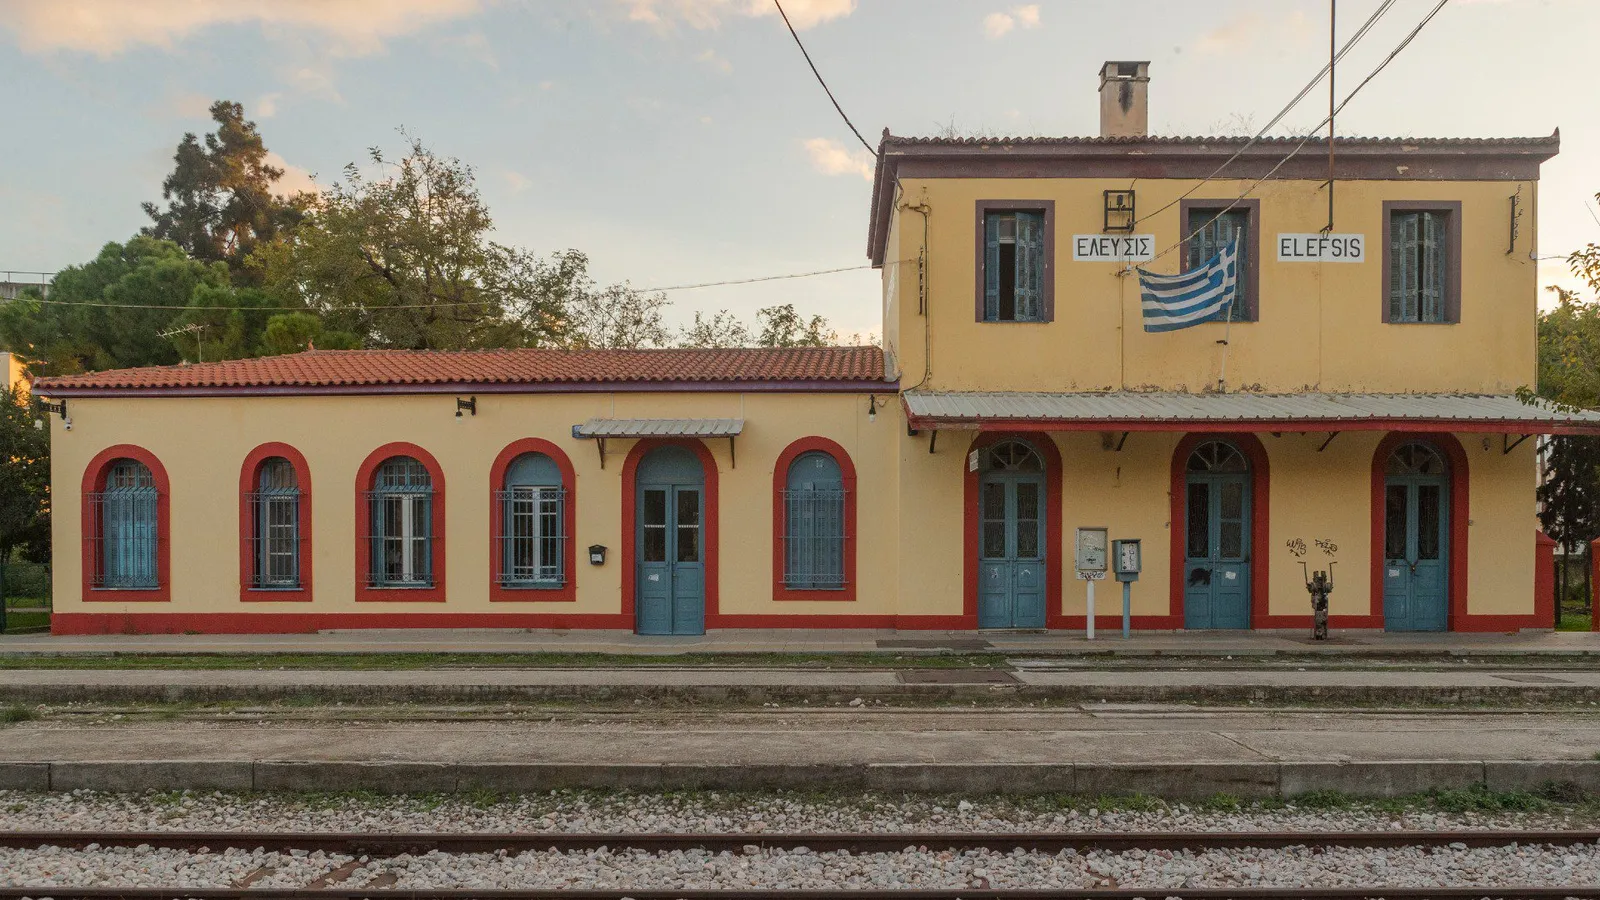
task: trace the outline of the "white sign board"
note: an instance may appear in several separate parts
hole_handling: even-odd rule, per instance
[[[1079,527],[1076,532],[1075,567],[1083,578],[1085,572],[1099,572],[1102,578],[1107,568],[1109,545],[1107,529],[1102,527]]]
[[[1357,263],[1366,261],[1364,234],[1280,233],[1277,237],[1277,258],[1279,262],[1338,262]]]
[[[1153,259],[1156,251],[1154,235],[1146,234],[1114,235],[1100,234],[1079,234],[1073,236],[1073,261],[1111,262],[1147,262]]]

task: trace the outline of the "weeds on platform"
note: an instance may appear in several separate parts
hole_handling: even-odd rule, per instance
[[[884,652],[619,654],[542,652],[522,653],[322,653],[254,654],[199,653],[167,654],[117,653],[89,655],[0,655],[0,669],[142,669],[197,670],[234,669],[398,670],[468,668],[625,668],[659,666],[775,667],[808,670],[847,669],[906,669],[1009,668],[1006,653],[923,652]]]
[[[0,707],[0,724],[10,724],[31,721],[38,718],[38,714],[36,710],[30,707],[18,704]]]

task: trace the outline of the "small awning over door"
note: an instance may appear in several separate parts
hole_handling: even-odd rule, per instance
[[[597,417],[572,427],[572,437],[579,439],[593,439],[597,441],[602,469],[605,464],[605,440],[612,438],[725,438],[729,440],[730,460],[736,468],[734,440],[742,431],[745,421],[740,418],[622,419]]]

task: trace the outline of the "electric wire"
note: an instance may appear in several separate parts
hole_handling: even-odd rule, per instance
[[[866,140],[848,117],[822,77],[782,7],[780,0],[774,0],[774,4],[777,8],[785,24],[811,70],[836,110],[844,121],[866,150],[876,158],[878,153]]]
[[[1263,137],[1284,118],[1332,71],[1333,65],[1344,57],[1392,7],[1397,0],[1384,0],[1381,4],[1328,63],[1273,118],[1212,172],[1178,197],[1155,210],[1135,219],[1133,227],[1171,208],[1192,195],[1207,183],[1213,180]]]

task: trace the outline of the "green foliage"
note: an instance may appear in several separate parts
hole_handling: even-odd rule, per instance
[[[625,283],[601,287],[587,274],[588,258],[582,252],[570,249],[553,255],[540,269],[541,292],[560,304],[565,316],[565,344],[576,349],[638,349],[667,347],[673,338],[664,322],[663,312],[670,305],[665,295],[659,292],[647,294],[633,289]]]
[[[758,345],[764,347],[819,347],[837,345],[839,336],[830,327],[827,319],[819,315],[813,315],[808,319],[800,315],[792,303],[760,309],[756,315],[760,323],[760,330],[757,340]]]
[[[12,724],[30,721],[38,718],[37,712],[32,708],[18,704],[13,704],[0,709],[0,724]]]
[[[251,276],[243,264],[258,243],[272,240],[298,222],[310,198],[304,194],[289,198],[280,197],[273,188],[284,172],[266,163],[267,152],[255,123],[245,120],[241,104],[219,99],[209,109],[218,129],[201,140],[193,133],[185,134],[174,155],[174,169],[163,183],[164,210],[154,203],[142,204],[153,223],[143,231],[149,236],[174,241],[194,260],[225,263],[236,279],[248,280]]]
[[[259,248],[250,261],[280,305],[305,308],[322,316],[325,327],[360,335],[366,347],[408,349],[453,349],[550,345],[562,341],[565,311],[563,300],[573,289],[562,281],[572,269],[557,270],[526,252],[489,241],[493,221],[477,190],[471,168],[456,159],[439,156],[414,138],[405,157],[392,161],[375,148],[369,154],[377,175],[368,178],[354,163],[346,167],[343,181],[312,201],[306,218],[292,234]]]
[[[1600,408],[1600,303],[1582,301],[1575,292],[1552,286],[1559,300],[1556,308],[1538,316],[1538,395],[1565,408]],[[1600,437],[1561,436],[1552,439],[1546,456],[1547,478],[1537,489],[1541,527],[1568,552],[1600,537]],[[1569,258],[1573,270],[1600,293],[1600,248],[1593,244]]]
[[[694,315],[693,324],[683,329],[678,342],[679,347],[718,349],[750,346],[753,339],[748,327],[726,309],[707,316],[698,311]]]
[[[46,417],[37,400],[27,398],[13,387],[0,392],[0,463],[0,572],[11,557],[14,548],[26,546],[31,549],[29,555],[38,558],[49,543],[49,499],[49,431],[35,425]]]

